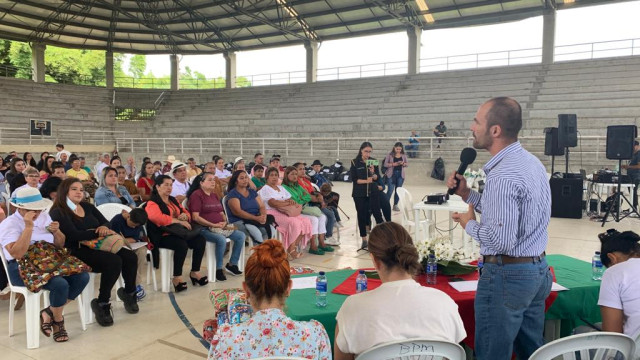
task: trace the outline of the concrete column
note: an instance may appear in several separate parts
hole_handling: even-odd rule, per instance
[[[551,8],[546,10],[543,16],[543,29],[542,52],[542,64],[552,64],[554,60],[555,41],[556,19],[556,13],[555,9]]]
[[[422,28],[413,26],[407,29],[408,39],[408,75],[414,75],[420,73],[420,62],[421,44],[421,40]]]
[[[114,60],[112,51],[106,51],[105,54],[105,66],[106,88],[110,89],[114,88],[114,66],[113,62]]]
[[[36,43],[32,45],[32,67],[33,71],[32,76],[32,80],[38,83],[45,83],[45,56],[46,44]]]
[[[171,54],[170,56],[171,76],[171,90],[175,91],[179,89],[179,59],[177,54]]]
[[[318,42],[314,41],[305,41],[306,59],[306,83],[315,83],[317,80],[318,51]]]
[[[223,54],[225,61],[225,70],[226,88],[230,89],[236,87],[236,54],[233,52],[226,52]]]

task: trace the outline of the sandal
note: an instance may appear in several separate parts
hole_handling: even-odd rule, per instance
[[[69,337],[64,325],[64,317],[62,320],[58,322],[56,321],[52,321],[52,325],[58,327],[58,331],[57,331],[53,333],[53,338],[55,342],[65,342],[69,340]]]
[[[311,254],[318,255],[323,255],[326,253],[318,247],[317,249],[309,249],[309,253]]]
[[[50,337],[52,331],[52,327],[53,315],[49,307],[47,307],[40,311],[40,329],[42,333],[43,334],[47,337]],[[49,317],[50,318],[49,322],[44,322],[43,313],[46,313]]]

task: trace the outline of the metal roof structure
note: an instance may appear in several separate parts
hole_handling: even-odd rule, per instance
[[[0,0],[0,38],[72,48],[95,49],[127,53],[211,54],[301,44],[307,41],[320,41],[367,35],[401,31],[413,26],[420,27],[424,30],[505,22],[541,15],[545,10],[615,2],[610,0],[369,0]]]

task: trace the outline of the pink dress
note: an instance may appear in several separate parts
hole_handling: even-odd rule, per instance
[[[310,220],[302,216],[290,217],[269,206],[268,202],[270,199],[279,200],[288,200],[291,196],[288,191],[278,184],[278,191],[267,185],[266,185],[258,192],[264,203],[268,214],[273,215],[277,224],[278,224],[277,230],[282,236],[282,243],[286,250],[292,245],[302,233],[304,235],[300,245],[306,247],[309,240],[311,238],[312,228]]]

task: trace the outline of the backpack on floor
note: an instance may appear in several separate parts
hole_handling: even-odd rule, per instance
[[[431,177],[438,180],[444,181],[445,177],[445,169],[444,160],[440,157],[435,161],[433,169],[431,173]]]

